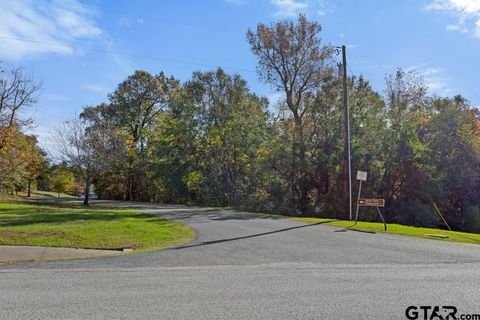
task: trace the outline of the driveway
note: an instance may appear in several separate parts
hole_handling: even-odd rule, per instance
[[[352,232],[337,232],[337,229],[319,224],[309,225],[268,216],[205,208],[110,202],[102,202],[109,205],[138,208],[148,213],[161,215],[189,225],[197,231],[197,239],[193,242],[179,247],[151,253],[89,259],[13,265],[0,267],[0,319],[269,319],[406,319],[405,310],[409,305],[424,306],[446,305],[458,307],[458,313],[480,313],[480,246],[387,235]]]

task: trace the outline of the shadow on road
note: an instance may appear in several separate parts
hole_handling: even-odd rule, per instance
[[[152,215],[160,216],[188,224],[201,223],[215,221],[242,220],[266,219],[273,220],[278,220],[285,219],[286,216],[264,213],[260,213],[244,212],[227,208],[203,207],[179,205],[146,203],[136,202],[135,203],[104,200],[96,200],[91,203],[100,207],[124,208],[141,210],[146,213]]]
[[[207,241],[204,242],[181,246],[173,248],[171,249],[182,249],[195,247],[208,245],[220,243],[233,241],[251,238],[263,236],[287,231],[302,228],[310,227],[331,222],[335,220],[327,220],[329,221],[324,221],[313,224],[304,225],[287,228],[272,231],[244,236],[217,240]]]

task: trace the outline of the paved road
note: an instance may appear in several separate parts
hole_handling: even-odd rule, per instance
[[[385,235],[353,232],[335,232],[336,229],[320,225],[310,225],[249,214],[226,212],[209,209],[168,206],[134,205],[142,210],[172,218],[188,224],[197,231],[198,237],[193,243],[180,247],[153,253],[91,259],[16,265],[0,267],[0,319],[277,319],[405,319],[405,308],[411,305],[455,305],[461,313],[480,313],[480,246],[449,243]],[[120,206],[132,206],[128,204],[116,204]]]

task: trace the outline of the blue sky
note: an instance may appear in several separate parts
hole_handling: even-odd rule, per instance
[[[21,65],[43,82],[43,88],[38,104],[29,110],[38,124],[35,130],[43,146],[48,147],[48,136],[50,129],[61,121],[70,118],[84,106],[106,101],[108,92],[136,69],[143,69],[153,73],[162,71],[183,81],[189,78],[194,70],[212,70],[219,65],[230,72],[240,73],[248,82],[253,91],[275,100],[279,95],[259,81],[255,72],[256,61],[245,39],[246,30],[261,22],[266,23],[286,18],[294,18],[300,12],[306,13],[310,19],[320,22],[323,28],[321,35],[325,43],[337,45],[347,44],[349,72],[364,75],[379,92],[384,89],[384,76],[399,67],[407,69],[414,68],[423,76],[432,93],[443,95],[463,94],[474,106],[480,106],[479,58],[480,54],[480,0],[338,0],[186,0],[172,1],[136,0],[0,0],[0,59],[5,67]]]

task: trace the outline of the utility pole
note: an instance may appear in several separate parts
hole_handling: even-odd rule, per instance
[[[340,67],[340,72],[342,76],[343,90],[344,121],[344,197],[345,219],[348,220],[352,220],[352,190],[351,171],[350,138],[350,124],[348,104],[347,79],[347,71],[346,50],[346,46],[344,45],[341,47],[342,51],[342,64],[338,66]]]

